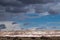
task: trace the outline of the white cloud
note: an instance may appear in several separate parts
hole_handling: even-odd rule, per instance
[[[51,15],[47,12],[42,12],[44,13],[40,13],[39,16],[44,16]]]
[[[20,30],[21,30],[21,25],[19,24],[11,24],[15,21],[1,21],[0,24],[4,24],[6,28],[5,29],[1,29],[1,31],[10,31],[15,30],[13,31]]]

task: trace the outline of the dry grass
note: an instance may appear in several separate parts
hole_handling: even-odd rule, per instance
[[[60,40],[60,37],[0,37],[0,40]]]

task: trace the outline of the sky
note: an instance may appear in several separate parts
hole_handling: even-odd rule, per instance
[[[22,28],[29,29],[38,29],[36,30],[41,29],[55,30],[60,30],[60,0],[0,0],[0,21],[13,21],[19,24],[20,24],[21,29]]]

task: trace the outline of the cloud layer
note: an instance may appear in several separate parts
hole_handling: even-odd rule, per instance
[[[28,0],[30,1],[26,0],[0,0],[0,21],[4,21],[15,20],[17,17],[18,19],[16,20],[22,20],[23,18],[23,20],[27,18],[36,18],[48,15],[50,15],[54,14],[52,15],[56,14],[60,14],[60,1],[59,3],[60,0]],[[45,3],[47,4],[44,4]]]

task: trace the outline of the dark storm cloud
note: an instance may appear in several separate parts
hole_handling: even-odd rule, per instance
[[[54,10],[51,9],[48,11],[49,13],[55,15],[53,14],[57,14],[59,13]]]
[[[17,13],[24,12],[26,11],[21,8],[21,7],[25,6],[19,1],[15,0],[0,0],[0,21],[7,21],[12,20],[12,17],[15,17],[15,14],[12,13]]]
[[[35,4],[38,3],[36,4],[41,3],[46,3],[51,2],[60,1],[60,0],[19,0],[17,1],[21,1],[26,4]]]
[[[15,13],[21,13],[21,12],[25,13],[27,10],[21,7],[6,7],[6,12]]]
[[[27,4],[32,4],[43,3],[52,2],[56,2],[53,0],[0,0],[0,5],[4,6],[6,8],[4,10],[7,12],[14,13],[27,12],[27,10],[31,10],[29,9],[25,9],[23,8],[27,5],[28,6]],[[42,7],[42,5],[37,6],[39,5],[34,5],[37,7],[35,9],[37,13],[43,12],[44,11],[45,13],[45,8]]]
[[[0,5],[5,6],[22,6],[23,5],[21,1],[13,0],[0,0]]]
[[[7,12],[14,13],[25,12],[25,9],[22,8],[26,5],[24,4],[20,1],[16,0],[0,0],[0,6],[4,7],[3,8],[3,11],[4,9],[6,13]]]
[[[3,24],[0,25],[0,30],[3,29],[5,29],[7,27]]]
[[[21,1],[26,4],[31,4],[40,3],[40,0],[19,0],[17,1]],[[42,3],[42,0],[41,1]]]
[[[51,8],[51,9],[48,9],[54,5],[58,5],[58,4],[53,4],[53,3],[49,4],[49,2],[56,2],[55,0],[0,0],[0,22],[2,20],[2,21],[6,21],[6,20],[12,20],[12,17],[14,18],[14,17],[19,15],[20,16],[20,15],[24,17],[21,17],[21,18],[19,17],[20,19],[25,19],[25,17],[28,17],[28,18],[36,18],[36,16],[33,16],[34,17],[26,16],[26,15],[23,15],[26,14],[26,13],[29,14],[29,13],[34,13],[35,14],[38,13],[39,16],[38,17],[40,17],[41,15],[44,15],[45,16],[45,15],[48,15],[50,13],[50,14],[53,14],[54,13],[54,14],[58,12],[57,10],[59,10],[57,9],[57,10],[53,7],[54,9]],[[46,3],[46,4],[43,4],[43,3]],[[24,14],[22,14],[23,12]],[[40,3],[38,4],[38,3]],[[53,4],[53,5],[52,5]],[[60,6],[59,6],[60,7]],[[58,8],[58,7],[57,7]]]

